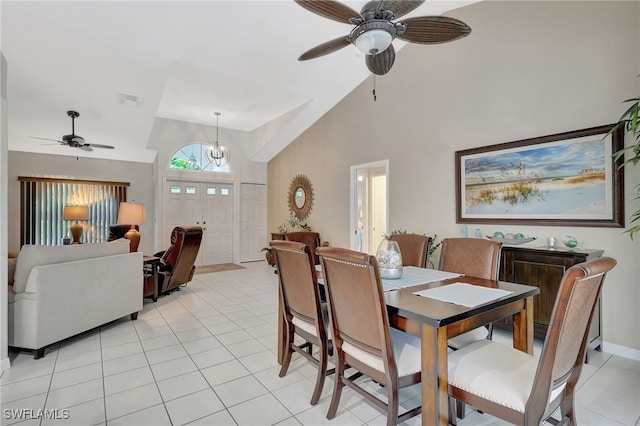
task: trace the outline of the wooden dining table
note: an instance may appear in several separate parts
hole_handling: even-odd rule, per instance
[[[419,284],[422,273],[414,269],[404,269],[408,271],[402,280],[410,282],[411,286],[395,288],[384,293],[390,325],[421,338],[422,363],[422,425],[448,425],[448,349],[447,340],[465,332],[503,318],[512,317],[513,325],[513,347],[533,355],[533,297],[541,292],[538,287],[466,276],[461,276],[435,281],[425,278]],[[414,294],[420,291],[449,285],[462,282],[476,286],[505,290],[511,293],[494,300],[472,307],[460,305]],[[279,305],[278,344],[278,363],[282,362],[284,350],[284,334],[282,313]],[[385,290],[402,281],[382,280]],[[423,269],[425,277],[433,273]]]
[[[503,318],[511,317],[513,321],[513,347],[533,355],[533,297],[539,293],[539,288],[520,284],[463,276],[385,292],[385,298],[391,326],[417,336],[421,338],[422,364],[422,425],[448,425],[448,349],[447,340],[465,332]],[[480,305],[471,307],[454,304],[414,294],[419,291],[449,285],[454,283],[463,283],[509,291],[510,294]]]

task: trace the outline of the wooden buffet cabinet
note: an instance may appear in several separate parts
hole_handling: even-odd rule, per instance
[[[561,279],[566,269],[576,264],[603,256],[603,250],[536,247],[503,246],[501,259],[499,280],[521,283],[540,287],[540,294],[534,297],[534,337],[544,341]],[[589,333],[589,348],[600,350],[602,345],[600,301],[598,301]],[[511,330],[511,324],[509,320],[504,320],[495,324],[496,327]]]

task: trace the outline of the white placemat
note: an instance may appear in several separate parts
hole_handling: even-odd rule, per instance
[[[427,283],[424,278],[408,275],[407,275],[403,274],[399,279],[392,279],[380,278],[383,284],[391,287],[400,288],[404,288],[418,285]]]
[[[469,307],[473,307],[487,303],[501,298],[513,292],[500,289],[472,285],[467,283],[458,282],[439,287],[415,292],[413,294],[463,306]]]
[[[463,276],[463,274],[449,272],[443,271],[417,267],[413,266],[407,266],[403,268],[403,277],[404,275],[419,277],[423,279],[423,283],[429,283]]]

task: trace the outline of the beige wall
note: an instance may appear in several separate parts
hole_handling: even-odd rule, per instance
[[[314,187],[315,203],[307,222],[334,246],[349,247],[349,168],[353,165],[389,159],[390,229],[402,227],[410,231],[443,237],[460,235],[460,226],[455,221],[454,151],[458,150],[591,127],[615,122],[625,108],[620,102],[637,94],[639,88],[640,50],[640,3],[636,2],[481,2],[449,13],[469,24],[473,31],[468,38],[449,44],[427,46],[410,44],[400,52],[390,73],[377,79],[377,103],[372,100],[372,79],[367,80],[268,164],[268,231],[275,231],[288,215],[286,198],[289,182],[298,172],[308,175]],[[608,350],[640,358],[639,308],[640,240],[631,241],[620,229],[489,225],[469,225],[472,232],[477,226],[484,232],[521,232],[535,236],[541,241],[550,236],[574,235],[589,248],[600,248],[619,261],[618,267],[610,273],[603,294],[603,318],[604,338]],[[640,180],[640,167],[626,169],[626,202],[627,219],[640,205],[632,200],[635,194],[633,188]]]
[[[141,238],[139,251],[149,254],[155,253],[154,232],[154,225],[156,218],[156,212],[154,200],[154,184],[152,170],[152,164],[94,159],[62,155],[37,154],[14,151],[9,151],[8,184],[8,200],[20,200],[20,193],[18,176],[52,177],[74,179],[99,180],[125,182],[129,182],[128,201],[134,200],[146,205],[146,223],[140,226]],[[9,250],[19,250],[20,246],[20,202],[12,202],[9,207],[8,218],[8,238]],[[61,145],[60,149],[70,149]]]

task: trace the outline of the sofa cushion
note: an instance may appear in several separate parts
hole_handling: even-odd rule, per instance
[[[129,253],[129,240],[124,239],[120,239],[111,242],[95,244],[80,244],[61,246],[26,245],[22,247],[15,270],[13,289],[16,294],[24,292],[29,275],[33,267],[44,265],[74,261],[94,258]]]

